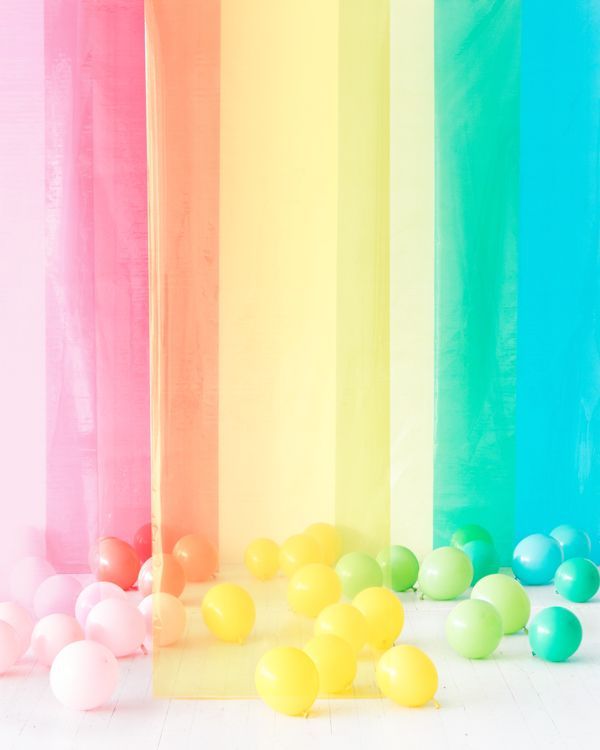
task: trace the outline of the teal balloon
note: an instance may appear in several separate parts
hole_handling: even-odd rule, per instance
[[[594,597],[600,587],[600,573],[595,563],[588,559],[579,557],[569,559],[560,565],[556,572],[554,581],[557,592],[566,599],[573,602],[585,602]]]
[[[563,552],[563,559],[566,560],[576,557],[589,558],[591,554],[591,540],[587,533],[570,525],[561,525],[552,530],[550,536],[557,540]]]
[[[538,613],[529,625],[529,642],[534,655],[551,662],[563,662],[576,652],[582,640],[582,626],[575,614],[563,607],[549,607]]]
[[[460,528],[453,533],[450,542],[451,546],[461,549],[468,543],[474,541],[485,541],[493,545],[493,539],[491,535],[486,529],[479,525],[475,524],[469,524]]]
[[[396,592],[403,592],[413,587],[417,581],[419,570],[419,564],[417,559],[413,552],[406,547],[398,545],[394,545],[381,551],[376,558],[382,570],[384,584]]]
[[[497,573],[500,567],[498,554],[493,544],[484,540],[475,540],[465,544],[461,550],[468,556],[472,563],[474,572],[471,584],[473,586],[481,579],[486,576]]]
[[[542,534],[533,534],[524,538],[516,547],[514,551],[512,568],[516,578],[524,585],[542,585],[551,582],[559,566],[563,561],[561,548],[558,542],[553,537]]]
[[[378,562],[372,557],[367,554],[359,552],[353,552],[345,555],[340,558],[337,563],[335,569],[340,579],[342,585],[342,589],[345,596],[352,599],[364,589],[372,587],[381,587],[383,583],[383,572]]]
[[[418,587],[422,594],[434,600],[451,600],[461,595],[470,585],[473,575],[473,567],[469,558],[463,551],[454,547],[440,547],[427,555],[420,567],[418,581]]]
[[[452,649],[465,658],[474,659],[480,659],[488,657],[499,646],[503,633],[503,621],[495,607],[486,601],[477,599],[471,599],[460,603],[451,611],[446,622],[446,637]]]

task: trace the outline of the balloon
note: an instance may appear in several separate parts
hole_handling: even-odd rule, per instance
[[[14,627],[8,623],[0,620],[0,676],[7,671],[16,663],[20,655],[20,645],[18,636]]]
[[[419,569],[419,564],[417,558],[411,550],[405,547],[398,545],[394,545],[381,551],[377,557],[377,561],[382,569],[383,573],[384,584],[393,590],[399,592],[405,591],[413,587],[417,581]]]
[[[264,702],[277,712],[291,716],[306,716],[316,699],[319,689],[319,677],[317,668],[309,656],[300,649],[288,647],[277,647],[265,653],[258,663],[255,674],[255,682],[258,693]]]
[[[148,651],[152,650],[153,644],[163,647],[171,645],[176,642],[183,636],[187,623],[187,614],[184,606],[180,599],[166,592],[156,592],[158,593],[147,595],[137,607],[144,617],[146,632],[144,644]]]
[[[312,660],[317,668],[321,693],[341,693],[347,691],[351,686],[357,672],[357,662],[355,654],[349,643],[336,635],[321,635],[313,637],[305,646],[304,650]]]
[[[216,549],[210,541],[200,534],[189,534],[178,540],[173,549],[173,555],[183,569],[187,581],[192,582],[208,581],[216,573],[218,566],[218,558]]]
[[[590,558],[591,552],[591,541],[589,535],[584,531],[569,525],[560,525],[551,531],[550,536],[554,538],[560,545],[563,555],[563,559],[566,560],[576,557]]]
[[[280,552],[279,547],[272,539],[260,538],[250,543],[246,549],[244,559],[245,566],[253,576],[262,581],[268,580],[274,577],[278,571],[279,567],[279,556]]]
[[[563,662],[576,652],[582,640],[582,626],[576,615],[566,608],[556,606],[543,609],[533,619],[529,628],[529,641],[533,654],[547,661],[556,662]]]
[[[126,594],[120,587],[115,584],[108,582],[94,582],[83,588],[76,601],[75,606],[75,617],[84,629],[90,610],[98,603],[106,599],[113,598],[126,599]]]
[[[330,566],[334,565],[341,553],[342,545],[342,541],[339,533],[333,525],[326,523],[316,523],[309,526],[305,531],[306,534],[314,539],[319,544],[323,563]]]
[[[141,565],[141,561],[132,546],[114,537],[104,537],[98,541],[91,553],[91,569],[95,574],[98,581],[111,582],[126,590],[132,587],[136,582]]]
[[[179,562],[170,554],[156,554],[146,561],[141,567],[137,583],[138,589],[144,598],[154,591],[168,593],[178,598],[183,593],[186,583],[185,574]],[[156,585],[153,589],[154,581],[156,579]]]
[[[363,614],[352,605],[345,603],[337,603],[327,606],[317,617],[314,630],[315,636],[324,635],[335,635],[349,643],[355,653],[359,653],[367,641],[368,633],[368,626]]]
[[[493,544],[483,540],[475,540],[462,545],[462,550],[470,559],[474,571],[472,580],[470,585],[474,586],[481,578],[498,572],[500,567],[498,555]]]
[[[33,610],[33,602],[35,594],[40,584],[47,578],[55,574],[55,569],[49,562],[40,557],[30,556],[21,559],[17,561],[10,572],[9,579],[9,584],[11,595],[14,601],[29,610]]]
[[[313,563],[321,562],[321,550],[317,541],[306,534],[299,534],[290,537],[284,542],[280,549],[280,555],[279,559],[281,570],[287,577],[291,577],[297,570],[305,565]]]
[[[562,552],[559,543],[552,537],[541,534],[533,534],[522,539],[514,550],[512,567],[516,578],[526,585],[541,585],[549,583],[553,578],[562,560]]]
[[[554,581],[557,592],[565,598],[574,602],[586,602],[596,594],[600,586],[600,575],[597,566],[590,560],[582,558],[570,558],[560,565],[556,572]]]
[[[84,639],[84,634],[80,625],[74,617],[61,613],[54,613],[43,617],[34,627],[31,640],[32,651],[37,661],[46,666],[50,666],[59,652],[70,643]]]
[[[469,587],[474,574],[473,567],[469,558],[462,550],[454,547],[441,547],[434,550],[426,556],[421,565],[418,580],[418,586],[423,595],[435,600],[448,600],[455,599]]]
[[[471,595],[471,599],[481,599],[493,605],[499,613],[503,623],[503,634],[513,634],[526,627],[530,613],[530,601],[523,587],[513,578],[500,573],[487,576],[480,580],[473,589]]]
[[[373,587],[362,590],[351,603],[364,615],[368,628],[367,642],[374,648],[378,650],[384,650],[390,648],[401,632],[404,622],[404,610],[401,602],[393,593],[383,587]]]
[[[104,645],[118,658],[132,654],[140,648],[146,635],[146,627],[144,618],[142,614],[133,603],[125,599],[107,599],[95,605],[89,613],[85,627],[85,634],[87,639],[95,641]]]
[[[249,593],[241,587],[232,583],[222,583],[214,586],[206,593],[201,605],[201,610],[204,621],[211,632],[221,640],[234,643],[244,643],[254,626],[256,613],[254,603]]]
[[[503,633],[503,626],[502,619],[495,607],[488,602],[481,599],[471,599],[459,603],[450,613],[446,622],[446,637],[452,649],[462,656],[469,659],[480,659],[488,657],[499,646]]]
[[[485,541],[493,545],[493,539],[490,533],[484,528],[476,524],[469,524],[460,528],[454,532],[451,538],[450,545],[460,549],[467,543],[478,540],[481,541]]]
[[[338,601],[341,597],[342,589],[338,574],[330,567],[321,563],[312,563],[301,568],[292,575],[288,585],[287,596],[290,606],[294,612],[313,618],[317,616],[325,607]]]
[[[101,644],[93,641],[76,641],[63,648],[55,658],[50,671],[50,687],[57,700],[68,708],[76,710],[91,710],[107,702],[117,686],[119,674],[118,664],[112,652]]]
[[[339,559],[335,569],[340,578],[344,595],[352,600],[359,592],[367,588],[381,586],[383,582],[383,574],[380,566],[374,558],[364,553],[358,552],[353,552],[345,555]]]
[[[33,619],[27,610],[22,606],[14,602],[2,602],[0,605],[0,621],[4,621],[13,627],[17,635],[19,646],[19,651],[18,658],[24,655],[30,645],[31,636],[34,625]]]
[[[82,585],[77,579],[69,575],[60,574],[51,576],[41,583],[34,596],[34,611],[37,618],[42,618],[49,614],[60,613],[74,616],[76,601],[82,590]]]
[[[376,669],[376,682],[383,695],[404,706],[411,707],[422,706],[434,698],[438,685],[438,675],[434,664],[426,654],[415,646],[405,645],[398,645],[384,653],[378,661]]]

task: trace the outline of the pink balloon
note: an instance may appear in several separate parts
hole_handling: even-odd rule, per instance
[[[69,615],[60,613],[54,613],[43,617],[34,627],[31,640],[32,651],[36,659],[45,666],[50,666],[57,655],[67,645],[76,641],[83,640],[84,636],[82,628],[75,618]]]
[[[57,613],[74,615],[76,601],[82,589],[81,583],[73,576],[60,574],[51,576],[41,583],[36,592],[34,599],[34,610],[36,617],[42,618],[48,615]]]
[[[13,599],[27,609],[32,610],[34,597],[39,585],[47,578],[55,574],[55,570],[51,564],[46,560],[40,557],[25,557],[15,563],[9,575],[9,579],[11,595]]]
[[[17,661],[19,657],[19,641],[17,633],[14,627],[5,621],[0,621],[0,674],[4,673],[12,667]]]
[[[118,683],[119,671],[118,663],[111,651],[101,644],[90,641],[76,641],[64,647],[54,659],[50,672],[50,687],[57,700],[68,708],[78,710],[90,710],[98,707],[109,700]]]
[[[187,622],[187,614],[184,606],[180,599],[166,592],[159,592],[146,596],[137,607],[144,616],[146,628],[146,636],[143,644],[147,651],[153,651],[153,640],[157,638],[157,645],[162,647],[171,645],[179,640],[184,634]]]
[[[18,659],[26,652],[29,647],[34,623],[33,619],[27,610],[22,606],[14,602],[2,602],[0,605],[0,621],[4,621],[13,627],[17,634],[19,649]]]
[[[89,614],[86,623],[85,630],[86,638],[102,644],[109,648],[116,657],[122,657],[131,654],[140,648],[144,640],[146,634],[144,617],[134,604],[126,600],[118,599],[108,599],[95,605]]]
[[[100,602],[109,598],[126,599],[126,595],[123,589],[111,582],[94,582],[83,588],[76,601],[75,608],[75,617],[84,629],[89,613],[93,607]]]

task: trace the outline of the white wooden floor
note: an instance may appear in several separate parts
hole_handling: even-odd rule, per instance
[[[306,750],[313,741],[315,746],[337,749],[462,750],[555,750],[585,750],[597,747],[600,734],[600,596],[586,605],[569,605],[583,621],[584,641],[578,653],[566,664],[549,664],[531,656],[526,635],[507,636],[492,659],[474,662],[455,656],[444,641],[444,619],[453,603],[422,602],[403,596],[406,606],[406,625],[400,640],[423,647],[436,662],[440,677],[438,699],[442,708],[404,709],[383,699],[319,701],[309,719],[293,719],[276,715],[259,701],[208,701],[156,700],[151,697],[151,659],[141,656],[121,661],[122,675],[119,691],[109,706],[90,713],[74,713],[60,707],[49,690],[47,670],[28,661],[0,679],[0,749],[121,750],[222,750],[265,748]],[[529,589],[535,611],[552,604],[565,604],[550,587]]]

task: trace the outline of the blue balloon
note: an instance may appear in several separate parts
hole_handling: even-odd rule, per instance
[[[550,536],[557,540],[563,552],[563,559],[566,560],[577,557],[589,558],[591,554],[591,542],[590,538],[586,532],[573,526],[564,524],[557,527],[551,531]]]
[[[497,552],[493,544],[487,541],[481,540],[476,540],[465,543],[462,547],[462,551],[470,558],[474,572],[471,586],[473,586],[482,578],[488,575],[498,573],[499,569],[499,560]]]
[[[524,585],[542,585],[551,582],[559,566],[563,561],[561,548],[558,542],[552,537],[542,534],[533,534],[520,541],[514,550],[512,567],[516,578]]]

